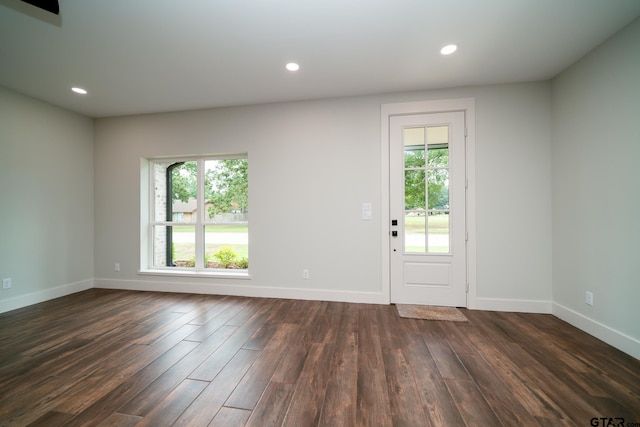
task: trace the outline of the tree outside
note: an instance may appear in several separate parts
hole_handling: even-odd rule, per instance
[[[427,150],[427,158],[425,159],[425,149],[405,150],[405,210],[419,210],[423,211],[444,210],[449,209],[448,174],[448,148],[435,148]]]

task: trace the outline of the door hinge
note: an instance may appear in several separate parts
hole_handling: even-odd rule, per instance
[[[469,291],[469,282],[466,282],[466,293],[470,292]]]
[[[466,127],[465,126],[464,133],[465,139],[468,135],[468,128]]]
[[[468,185],[469,183],[468,178],[465,178],[465,189],[468,189]]]
[[[467,232],[465,232],[465,242],[468,242],[469,238],[469,233]]]

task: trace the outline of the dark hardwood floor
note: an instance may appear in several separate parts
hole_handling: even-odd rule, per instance
[[[591,418],[624,418],[624,426],[640,426],[640,362],[552,316],[463,310],[470,323],[424,321],[399,318],[394,306],[104,290],[91,290],[0,315],[0,425],[5,426],[205,426],[268,425],[305,426],[591,426]]]

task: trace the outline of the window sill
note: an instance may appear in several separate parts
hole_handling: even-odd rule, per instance
[[[243,280],[251,279],[251,276],[247,270],[237,270],[225,271],[221,270],[205,271],[195,271],[171,269],[145,269],[138,271],[138,274],[147,275],[181,277],[213,278],[234,279],[239,279]]]

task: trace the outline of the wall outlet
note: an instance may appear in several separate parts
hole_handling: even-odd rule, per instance
[[[590,306],[593,306],[593,293],[588,291],[586,293],[585,299],[585,303]]]
[[[10,289],[12,286],[12,279],[10,278],[5,278],[3,279],[2,280],[2,289]]]
[[[362,203],[362,220],[372,220],[372,203],[368,202],[364,202],[366,203]]]
[[[116,272],[120,272],[120,263],[115,263],[114,265],[114,269]]]
[[[305,280],[309,279],[309,270],[305,269],[303,269],[302,275]]]

